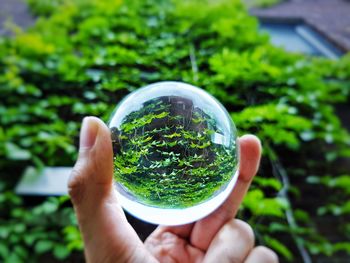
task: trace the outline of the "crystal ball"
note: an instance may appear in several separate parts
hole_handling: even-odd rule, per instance
[[[204,90],[191,85],[179,82],[166,81],[155,83],[139,89],[130,94],[118,104],[109,122],[112,138],[114,157],[114,177],[119,201],[123,208],[131,214],[140,219],[151,223],[165,225],[178,225],[193,222],[208,215],[221,205],[232,191],[238,176],[238,156],[237,133],[234,123],[222,104]]]

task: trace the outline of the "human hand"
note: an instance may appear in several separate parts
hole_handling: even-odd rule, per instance
[[[80,137],[80,143],[79,156],[68,182],[69,193],[71,197],[85,245],[85,255],[87,262],[185,262],[196,262],[274,263],[278,261],[276,254],[267,248],[263,247],[254,247],[254,235],[250,226],[242,221],[234,218],[242,200],[259,166],[261,148],[259,140],[250,134],[240,138],[240,147],[241,156],[238,181],[229,197],[218,209],[208,216],[196,222],[187,225],[171,227],[165,226],[159,226],[147,239],[143,244],[132,227],[127,221],[123,211],[118,202],[113,184],[113,153],[109,129],[102,121],[94,117],[86,117],[83,122]]]

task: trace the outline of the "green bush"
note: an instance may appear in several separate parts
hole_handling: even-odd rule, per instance
[[[68,199],[67,197],[54,198],[50,198],[41,204],[30,210],[23,207],[23,201],[9,190],[0,194],[0,202],[3,206],[1,207],[0,232],[1,241],[0,242],[0,257],[3,262],[37,262],[44,261],[48,253],[53,254],[56,259],[60,260],[64,260],[74,251],[79,251],[84,247],[80,235],[79,230],[75,227],[76,221],[72,208],[65,205]]]
[[[37,24],[24,32],[14,27],[15,37],[0,39],[0,175],[2,179],[0,199],[0,262],[30,262],[51,254],[59,260],[72,256],[72,252],[83,249],[72,211],[64,198],[52,198],[31,209],[33,213],[22,207],[22,200],[12,193],[13,186],[26,166],[32,165],[39,168],[43,166],[73,165],[77,152],[78,132],[82,118],[87,115],[99,116],[106,121],[116,104],[128,93],[149,83],[165,80],[175,80],[187,82],[207,90],[223,103],[231,114],[241,134],[249,132],[259,135],[264,148],[262,167],[239,213],[255,228],[258,243],[264,244],[276,250],[284,261],[301,261],[301,254],[332,255],[339,251],[350,254],[350,225],[346,223],[350,213],[349,204],[344,201],[349,199],[349,172],[337,164],[340,159],[350,157],[349,134],[343,129],[334,109],[334,105],[348,101],[350,89],[350,55],[345,56],[338,61],[307,57],[299,54],[290,54],[269,44],[267,36],[259,33],[257,20],[249,16],[239,0],[200,1],[140,0],[65,0],[59,1],[27,0],[37,16]],[[332,226],[340,241],[329,242],[312,219],[329,215],[336,222]],[[311,186],[325,193],[322,204],[315,204],[314,211],[298,206],[310,197],[309,192],[303,192],[303,186]]]

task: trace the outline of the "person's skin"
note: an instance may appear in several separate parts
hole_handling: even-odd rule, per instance
[[[239,177],[234,189],[228,198],[218,209],[208,216],[196,222],[181,226],[159,226],[147,239],[144,243],[139,239],[135,231],[127,221],[123,211],[117,199],[113,185],[113,156],[111,138],[108,127],[100,120],[94,117],[86,117],[83,122],[80,137],[79,157],[69,179],[68,186],[84,242],[86,261],[91,263],[102,262],[175,262],[183,263],[190,262],[203,262],[266,263],[274,263],[279,261],[276,255],[271,249],[260,246],[254,248],[254,235],[252,229],[247,223],[234,218],[244,196],[247,191],[252,180],[258,169],[261,151],[260,141],[254,136],[247,135],[240,138],[240,160]]]

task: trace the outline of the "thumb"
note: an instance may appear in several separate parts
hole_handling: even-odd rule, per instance
[[[142,244],[134,230],[128,223],[122,210],[118,203],[113,185],[113,157],[112,144],[109,129],[100,119],[93,117],[86,117],[83,121],[80,136],[80,147],[78,160],[73,169],[68,182],[69,193],[77,216],[79,226],[84,242],[87,262],[98,262],[102,259],[108,261],[117,258],[123,262],[123,259],[129,258],[135,247]]]
[[[83,121],[80,136],[79,156],[68,181],[68,188],[73,204],[77,207],[85,206],[89,204],[86,199],[92,199],[93,203],[101,201],[99,199],[104,198],[111,193],[113,184],[113,157],[112,144],[109,130],[105,124],[99,119],[95,117],[86,117]]]

